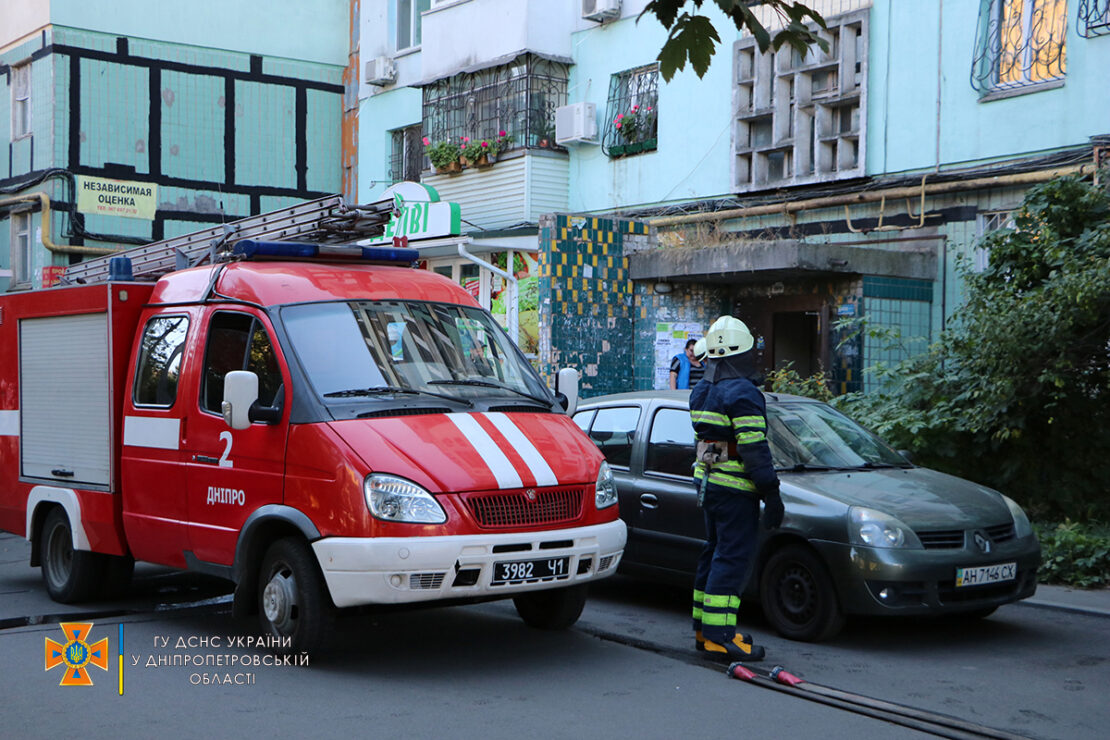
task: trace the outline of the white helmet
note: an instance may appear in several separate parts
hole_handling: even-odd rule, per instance
[[[705,360],[707,352],[706,349],[706,339],[703,337],[697,340],[693,348],[694,358],[700,362]]]
[[[754,346],[754,339],[745,324],[741,320],[729,315],[718,318],[711,326],[705,339],[707,353],[710,358],[717,359],[746,352]]]

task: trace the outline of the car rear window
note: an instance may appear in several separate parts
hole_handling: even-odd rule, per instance
[[[612,465],[626,467],[630,465],[632,447],[641,411],[639,407],[612,407],[599,409],[589,431],[589,436],[598,446],[608,462]]]
[[[656,413],[652,421],[644,467],[645,472],[655,472],[686,476],[691,476],[695,453],[695,438],[689,412],[683,409],[663,408]]]

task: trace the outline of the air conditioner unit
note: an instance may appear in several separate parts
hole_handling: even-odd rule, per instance
[[[582,18],[598,22],[619,18],[621,13],[621,0],[582,0]]]
[[[580,102],[557,108],[555,117],[556,129],[555,139],[557,144],[578,143],[598,144],[598,132],[596,110],[595,104],[590,102]]]
[[[366,62],[365,67],[365,82],[368,84],[381,86],[391,83],[396,79],[396,67],[392,59],[387,56],[379,56]]]

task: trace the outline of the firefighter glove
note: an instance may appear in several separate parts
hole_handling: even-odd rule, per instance
[[[764,509],[761,522],[766,529],[771,530],[780,526],[783,520],[784,514],[784,507],[780,496],[777,491],[772,494],[765,496]]]

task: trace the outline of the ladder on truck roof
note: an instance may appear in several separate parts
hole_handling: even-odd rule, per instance
[[[108,282],[110,274],[110,260],[117,257],[130,258],[133,280],[155,280],[167,273],[207,262],[220,262],[230,258],[232,244],[245,239],[292,240],[309,241],[324,244],[342,244],[381,235],[394,211],[394,200],[389,198],[366,205],[348,206],[340,195],[332,195],[274,211],[207,228],[196,232],[105,255],[66,267],[63,280],[67,284],[86,284]]]

